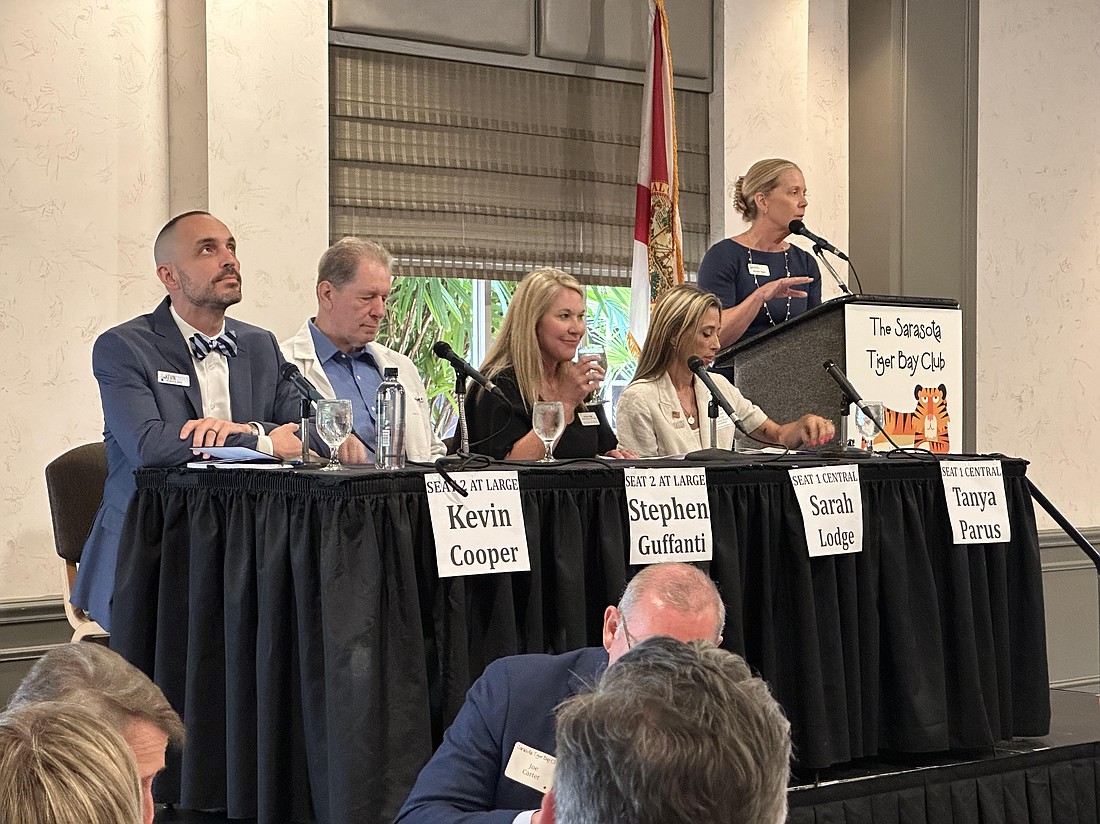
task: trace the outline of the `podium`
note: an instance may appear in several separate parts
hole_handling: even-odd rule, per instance
[[[839,387],[822,368],[826,360],[835,361],[865,398],[880,400],[902,415],[914,411],[914,392],[920,385],[944,386],[952,404],[959,451],[962,430],[961,315],[958,302],[952,299],[874,295],[847,295],[829,301],[747,340],[740,341],[717,353],[715,368],[730,377],[742,394],[762,408],[771,419],[783,424],[810,412],[833,420],[840,443],[846,435],[845,420],[850,408]]]

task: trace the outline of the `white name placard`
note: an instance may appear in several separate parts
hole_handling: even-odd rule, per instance
[[[643,564],[710,560],[713,552],[710,513],[705,469],[640,469],[626,468],[624,472],[631,545],[629,562],[634,565]]]
[[[939,466],[955,544],[1004,543],[1011,541],[1011,532],[1006,501],[1002,464],[998,461],[941,461]]]
[[[465,472],[452,474],[456,482],[467,489],[468,495],[464,497],[449,486],[439,474],[433,473],[424,476],[436,547],[438,573],[440,577],[449,577],[530,570],[529,553],[519,492],[518,473],[512,472]]]
[[[789,475],[801,510],[809,555],[813,557],[825,555],[857,553],[862,551],[863,527],[862,504],[858,467],[854,465],[836,466],[790,470]]]

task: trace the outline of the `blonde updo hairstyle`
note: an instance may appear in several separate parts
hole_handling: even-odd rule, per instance
[[[776,158],[771,158],[755,162],[745,175],[738,177],[734,191],[734,206],[742,215],[742,219],[747,222],[753,222],[760,216],[755,198],[757,194],[769,194],[778,186],[780,176],[789,169],[795,169],[801,171],[796,164],[788,160]]]
[[[692,283],[684,283],[674,287],[660,296],[653,307],[649,330],[640,357],[634,380],[653,380],[664,374],[679,355],[679,347],[685,336],[695,336],[707,311],[711,309],[721,311],[720,300],[713,294],[705,291]]]
[[[534,270],[524,277],[510,301],[499,332],[480,370],[490,379],[509,367],[513,367],[523,401],[529,409],[538,401],[543,377],[541,352],[538,341],[537,324],[563,289],[572,289],[585,300],[585,290],[577,279],[560,269],[547,267]],[[559,374],[564,374],[569,368],[569,362],[559,364]]]

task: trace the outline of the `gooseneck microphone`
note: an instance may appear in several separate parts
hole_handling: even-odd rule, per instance
[[[454,368],[458,372],[466,375],[497,398],[507,404],[509,402],[503,391],[459,355],[453,351],[452,347],[445,341],[437,341],[432,348],[433,354],[438,358],[448,361]]]
[[[789,222],[788,229],[790,233],[800,235],[810,240],[817,246],[825,250],[830,252],[845,261],[849,261],[848,256],[843,252],[826,240],[810,231],[805,225],[803,221],[797,219]]]
[[[744,434],[748,435],[740,419],[736,414],[731,404],[718,388],[714,382],[702,358],[695,356],[690,356],[687,362],[689,368],[705,385],[713,398],[732,420],[737,428]]]
[[[823,367],[832,379],[836,382],[843,392],[846,400],[850,403],[854,404],[862,408],[864,402],[859,393],[844,373],[837,366],[834,361],[830,359],[824,362]]]
[[[289,362],[285,362],[280,369],[280,374],[282,378],[292,384],[304,399],[311,402],[315,402],[323,399],[323,395],[319,391],[300,371],[298,367],[294,364]]]
[[[823,362],[823,368],[842,390],[846,401],[857,406],[867,418],[871,420],[875,426],[895,449],[900,449],[871,412],[857,390],[840,368],[830,359]]]

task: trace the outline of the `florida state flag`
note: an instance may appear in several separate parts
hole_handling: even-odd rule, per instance
[[[663,0],[650,0],[650,29],[652,40],[648,56],[642,111],[634,241],[629,339],[630,347],[637,355],[647,335],[651,304],[664,291],[684,281],[681,228],[678,207],[678,182],[671,54],[668,45],[667,21]]]

